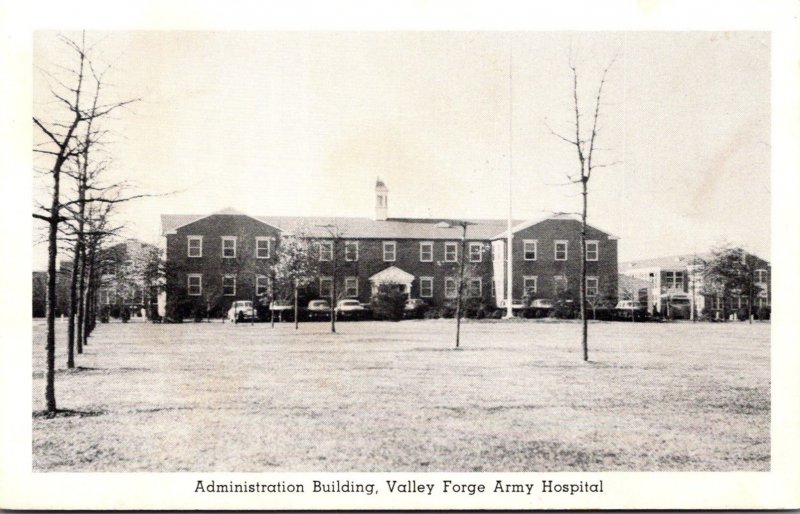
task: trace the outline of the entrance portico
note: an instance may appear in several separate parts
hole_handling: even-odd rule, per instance
[[[411,291],[411,285],[415,278],[412,274],[405,271],[395,266],[391,266],[369,277],[373,297],[377,292],[379,286],[386,284],[396,286],[405,294],[410,295]]]

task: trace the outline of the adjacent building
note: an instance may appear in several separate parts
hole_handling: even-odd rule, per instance
[[[271,286],[271,270],[276,261],[282,238],[295,234],[312,240],[319,271],[304,292],[304,299],[331,298],[335,268],[337,298],[353,298],[366,303],[381,284],[392,284],[410,297],[424,299],[430,306],[441,306],[456,298],[461,258],[466,268],[464,287],[468,296],[492,306],[505,297],[509,266],[506,249],[508,239],[507,220],[481,219],[462,220],[415,218],[393,218],[388,215],[388,187],[378,178],[375,189],[375,214],[374,218],[290,217],[252,216],[229,209],[207,215],[162,215],[162,232],[165,244],[166,282],[165,314],[186,317],[200,309],[222,316],[234,300],[254,299],[269,293]],[[569,292],[577,299],[580,279],[580,220],[570,216],[555,216],[534,220],[512,222],[512,294],[514,299],[553,298]],[[612,303],[616,300],[617,276],[617,237],[590,226],[586,251],[588,260],[587,291],[592,300],[606,298]]]
[[[713,255],[709,253],[671,256],[620,263],[620,274],[639,280],[634,295],[642,300],[647,299],[649,310],[663,314],[667,314],[668,302],[671,297],[680,296],[687,298],[691,307],[690,316],[705,314],[710,317],[719,319],[726,315],[747,307],[748,298],[737,294],[730,294],[724,297],[719,292],[711,291],[707,288],[703,278],[703,265],[712,259]],[[764,307],[771,307],[771,266],[769,262],[755,255],[748,253],[742,257],[748,260],[749,267],[754,270],[754,281],[759,290],[753,306],[754,310]],[[621,291],[623,295],[632,291]],[[642,286],[642,281],[648,285]]]

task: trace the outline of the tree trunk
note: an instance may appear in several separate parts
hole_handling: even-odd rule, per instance
[[[334,239],[332,243],[333,250],[332,253],[332,274],[331,297],[330,309],[331,325],[331,332],[336,333],[336,313],[335,309],[336,297],[337,268],[337,256],[336,252],[337,250],[336,239]]]
[[[582,323],[582,338],[583,360],[588,362],[588,321],[586,315],[586,276],[587,272],[586,267],[586,240],[587,218],[587,185],[588,179],[584,178],[582,182],[583,209],[582,211],[581,244],[581,254],[580,259],[581,263],[580,294],[580,311]]]
[[[83,353],[83,345],[86,335],[85,331],[86,305],[85,299],[86,293],[86,285],[85,281],[86,269],[86,252],[85,245],[81,242],[81,252],[78,281],[78,301],[77,322],[78,326],[77,330],[78,348],[78,354]]]
[[[275,279],[274,281],[274,276],[270,276],[270,301],[269,305],[270,315],[270,322],[271,328],[274,328],[274,308],[273,310],[275,300],[274,285]]]
[[[296,331],[299,327],[299,321],[298,298],[298,287],[296,283],[295,282],[294,293],[294,320],[295,329]]]
[[[54,181],[52,202],[50,210],[48,241],[48,277],[46,319],[47,332],[46,337],[46,359],[47,363],[45,396],[47,412],[53,414],[57,411],[54,382],[55,374],[55,319],[57,276],[56,266],[58,243],[58,227],[60,211],[60,167],[62,163],[57,163],[53,175]]]
[[[86,286],[86,292],[83,300],[83,313],[86,314],[90,309],[93,315],[83,315],[83,322],[84,326],[83,333],[83,338],[82,342],[83,346],[88,346],[88,336],[94,328],[95,300],[95,294],[97,279],[97,270],[95,269],[96,251],[96,242],[89,251],[88,278]]]
[[[75,366],[75,360],[74,356],[75,350],[75,337],[76,311],[78,307],[78,294],[77,294],[80,253],[80,235],[75,245],[73,257],[73,263],[70,284],[69,312],[68,323],[67,348],[67,367],[72,370]]]

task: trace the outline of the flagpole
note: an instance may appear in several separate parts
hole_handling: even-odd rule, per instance
[[[508,181],[509,189],[507,231],[507,267],[506,318],[513,318],[513,275],[513,261],[512,242],[513,238],[512,231],[512,196],[513,192],[512,183],[513,159],[512,153],[513,149],[513,134],[512,130],[513,122],[512,70],[513,58],[512,36],[509,34],[509,174]]]

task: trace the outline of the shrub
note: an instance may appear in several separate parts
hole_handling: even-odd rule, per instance
[[[390,284],[384,284],[379,286],[377,293],[371,298],[371,308],[375,319],[395,321],[401,320],[403,316],[406,297],[407,296],[398,289]]]
[[[455,317],[455,308],[447,305],[443,306],[439,309],[439,315],[441,318],[445,318],[449,319]]]
[[[121,311],[121,312],[120,316],[123,323],[127,323],[130,319],[131,318],[131,314],[129,309],[126,305]]]
[[[427,319],[439,319],[440,315],[439,310],[434,308],[429,308],[431,309],[426,310],[424,314],[424,318]]]
[[[206,316],[206,311],[205,307],[201,305],[196,305],[193,311],[193,318],[195,322],[201,322]]]
[[[770,320],[771,318],[771,307],[767,306],[763,306],[758,308],[756,315],[757,319],[764,321],[765,320]]]
[[[748,316],[749,316],[748,310],[746,307],[742,307],[737,310],[736,315],[738,320],[740,321],[744,321],[748,320]]]

